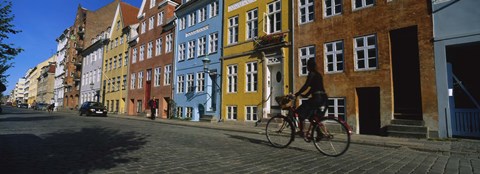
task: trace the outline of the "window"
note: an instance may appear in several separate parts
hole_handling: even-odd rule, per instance
[[[114,46],[115,48],[118,47],[118,38],[115,38]]]
[[[184,91],[184,82],[185,84],[184,79],[186,78],[182,75],[178,75],[180,76],[177,76],[177,93],[183,93]]]
[[[139,61],[143,61],[144,59],[144,57],[145,45],[141,45],[140,48],[139,57]]]
[[[192,118],[193,111],[193,107],[186,107],[186,116],[185,114],[186,118]]]
[[[118,61],[119,69],[122,65],[123,61],[122,55],[121,53],[118,57]]]
[[[157,56],[161,54],[162,46],[162,39],[160,38],[159,37],[156,41],[155,56]]]
[[[353,1],[352,4],[354,8],[352,9],[357,9],[366,7],[373,6],[375,2],[375,0],[351,0]]]
[[[121,26],[120,25],[120,21],[117,21],[116,26],[116,30],[118,31],[119,30]]]
[[[194,90],[194,74],[187,74],[186,90],[187,93],[195,91]]]
[[[216,2],[212,2],[210,5],[210,10],[209,12],[210,18],[217,16],[219,13],[219,5],[218,1],[214,1]]]
[[[125,52],[124,66],[127,66],[128,64],[128,52]]]
[[[156,1],[157,0],[150,0],[150,8],[151,8],[155,7]]]
[[[153,42],[149,42],[147,46],[147,59],[152,58],[153,46]]]
[[[132,64],[135,63],[136,63],[137,57],[137,48],[135,48],[133,49],[132,58]]]
[[[198,72],[197,75],[197,92],[204,92],[205,88],[204,83],[205,78],[204,80],[205,73],[203,72]]]
[[[201,36],[198,40],[198,48],[199,46],[197,56],[201,56],[205,55],[206,51],[206,38],[204,35],[202,38]]]
[[[120,45],[124,43],[124,37],[123,34],[120,38]]]
[[[324,48],[325,52],[325,63],[326,67],[325,68],[326,72],[343,72],[344,68],[343,45],[343,41],[338,41],[334,42],[326,43]]]
[[[199,21],[198,21],[199,23],[205,21],[207,16],[207,12],[206,7],[202,7],[204,8],[200,8],[198,11],[199,15]]]
[[[127,81],[127,75],[123,75],[123,79],[122,90],[125,90],[126,89]]]
[[[152,77],[152,70],[151,69],[147,69],[146,74],[146,79],[147,83],[149,81],[151,81]]]
[[[113,65],[112,69],[116,69],[117,67],[117,60],[116,55],[113,59]]]
[[[354,51],[355,65],[355,70],[367,70],[376,69],[377,65],[377,56],[376,43],[376,39],[375,35],[370,35],[368,36],[358,37],[354,39],[354,45],[355,53]]]
[[[131,79],[130,86],[131,84],[130,88],[132,89],[135,89],[136,75],[137,74],[133,73],[131,75]]]
[[[176,110],[177,111],[176,114],[177,118],[182,118],[183,116],[183,107],[177,107]]]
[[[313,58],[315,58],[315,46],[306,46],[308,47],[299,48],[299,62],[299,74],[302,75],[307,75],[308,73],[307,67],[307,63],[308,59]]]
[[[189,27],[190,27],[196,24],[196,12],[192,12],[189,16]]]
[[[159,13],[158,12],[157,21],[157,26],[159,26],[163,24],[164,18],[164,12],[163,11]]]
[[[171,83],[171,79],[170,79],[172,71],[171,66],[172,65],[166,65],[164,68],[164,85],[170,85]]]
[[[191,40],[193,41],[189,41],[188,44],[188,56],[187,58],[189,59],[194,58],[195,52],[195,46],[196,48],[195,44],[195,40]]]
[[[165,50],[166,48],[165,52],[168,53],[172,51],[173,41],[172,35],[171,33],[167,35],[166,38],[166,46]]]
[[[137,100],[136,112],[138,113],[142,112],[142,107],[143,103],[142,105],[142,100]]]
[[[145,33],[146,29],[146,21],[143,21],[141,25],[141,30],[140,34],[141,34]]]
[[[227,120],[237,120],[237,106],[227,106]]]
[[[154,23],[155,19],[154,21],[154,16],[153,16],[149,18],[149,25],[148,29],[151,30],[154,28]]]
[[[237,43],[238,41],[238,16],[236,16],[229,19],[228,30],[229,37],[228,38],[228,43],[230,44]]]
[[[247,34],[246,32],[247,39],[251,39],[257,37],[258,35],[258,11],[259,10],[255,9],[248,12],[247,13]]]
[[[213,33],[209,35],[209,44],[208,46],[209,50],[209,54],[211,54],[217,52],[218,48],[218,33]]]
[[[269,34],[281,31],[281,1],[279,0],[275,1],[275,2],[268,4],[267,24],[267,33]]]
[[[138,72],[138,89],[144,88],[143,87],[143,72]]]
[[[183,17],[179,19],[179,30],[184,30],[186,27],[186,19],[185,18],[187,17]]]
[[[185,47],[185,43],[183,43],[179,45],[178,48],[178,61],[182,61],[185,60],[185,50],[186,52]]]
[[[237,91],[238,71],[237,65],[229,65],[228,67],[227,74],[228,78],[227,79],[227,89],[228,93],[232,93],[237,92]]]
[[[253,92],[257,91],[258,78],[257,75],[257,62],[251,62],[246,64],[246,91],[249,92]]]
[[[328,17],[341,14],[342,12],[342,0],[324,0],[324,16],[327,17]]]
[[[109,63],[108,67],[109,65],[108,70],[111,70],[109,71],[113,70],[112,65],[113,61],[111,57],[109,60]]]
[[[118,76],[117,75],[116,82],[116,89],[117,91],[120,90],[120,81],[121,79],[120,78],[122,77]]]
[[[154,74],[154,86],[156,87],[160,86],[161,69],[161,68],[162,67],[157,67],[156,69],[155,67]]]
[[[314,19],[314,0],[299,0],[300,2],[299,6],[299,10],[300,16],[299,14],[300,20],[299,18],[300,24],[301,24],[313,21]],[[324,0],[327,1],[333,1],[331,0]]]
[[[329,116],[333,116],[336,118],[340,118],[346,121],[346,111],[345,98],[329,98],[328,101],[328,110],[327,115]]]
[[[246,109],[246,121],[256,121],[258,120],[257,115],[257,107],[255,106],[247,106]]]

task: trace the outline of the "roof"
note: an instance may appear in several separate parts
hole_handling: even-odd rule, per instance
[[[123,18],[124,26],[128,26],[134,24],[138,22],[136,14],[137,15],[139,10],[140,9],[136,7],[124,2],[121,2],[120,4],[122,16]]]

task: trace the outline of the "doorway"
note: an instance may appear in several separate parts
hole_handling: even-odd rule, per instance
[[[278,107],[278,103],[274,100],[271,100],[278,96],[282,96],[283,94],[283,84],[284,82],[283,77],[283,73],[281,64],[274,64],[276,65],[272,65],[268,66],[269,71],[268,80],[267,84],[268,83],[270,90],[270,103],[272,107]]]
[[[403,28],[390,31],[390,42],[391,46],[392,68],[393,86],[394,98],[394,115],[395,119],[399,119],[422,120],[422,102],[421,93],[420,74],[420,70],[417,26],[413,26],[411,27]]]
[[[356,90],[358,102],[358,108],[359,126],[360,134],[377,135],[381,135],[380,112],[380,87],[367,87],[365,88],[357,88]]]

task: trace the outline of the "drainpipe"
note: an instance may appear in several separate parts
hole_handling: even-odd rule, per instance
[[[263,73],[262,71],[263,77],[263,81],[262,79],[263,84],[262,88],[262,103],[261,101],[262,109],[262,116],[263,118],[267,118],[268,106],[266,102],[267,102],[268,94],[267,95],[268,87],[268,71],[267,73],[268,68],[267,63],[267,59],[264,51],[261,52],[262,62],[262,67]]]
[[[294,44],[294,33],[295,19],[294,15],[295,13],[295,9],[293,1],[290,1],[291,9],[292,9],[291,12],[293,14],[288,16],[291,18],[291,27],[290,31],[291,33],[290,35],[291,49],[289,53],[291,57],[291,59],[288,59],[289,63],[290,63],[289,72],[289,91],[290,93],[294,93],[295,89],[294,83],[295,79],[294,70],[295,65],[294,56],[295,49]]]

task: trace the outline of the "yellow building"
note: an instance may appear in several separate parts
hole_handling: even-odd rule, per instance
[[[292,2],[288,0],[243,0],[239,1],[225,1],[224,17],[223,42],[224,47],[222,61],[222,119],[226,121],[239,121],[252,122],[265,118],[270,114],[280,112],[279,107],[274,98],[285,94],[291,92],[291,82],[292,76],[290,72],[291,56],[291,39],[292,29],[290,16],[292,11]]]
[[[38,78],[40,75],[43,67],[44,67],[52,63],[56,62],[56,55],[53,55],[53,56],[44,61],[40,63],[35,67],[32,70],[27,78],[28,78],[27,81],[29,81],[28,86],[28,104],[30,105],[34,102],[40,102],[37,100],[38,88]],[[47,100],[48,104],[50,101],[51,100]]]
[[[126,100],[128,92],[127,89],[128,59],[128,47],[127,36],[130,29],[124,29],[137,22],[136,17],[138,13],[138,8],[123,2],[118,5],[109,36],[109,43],[105,46],[103,62],[103,73],[102,78],[104,82],[101,89],[104,91],[104,103],[109,111],[122,114],[126,114]]]

